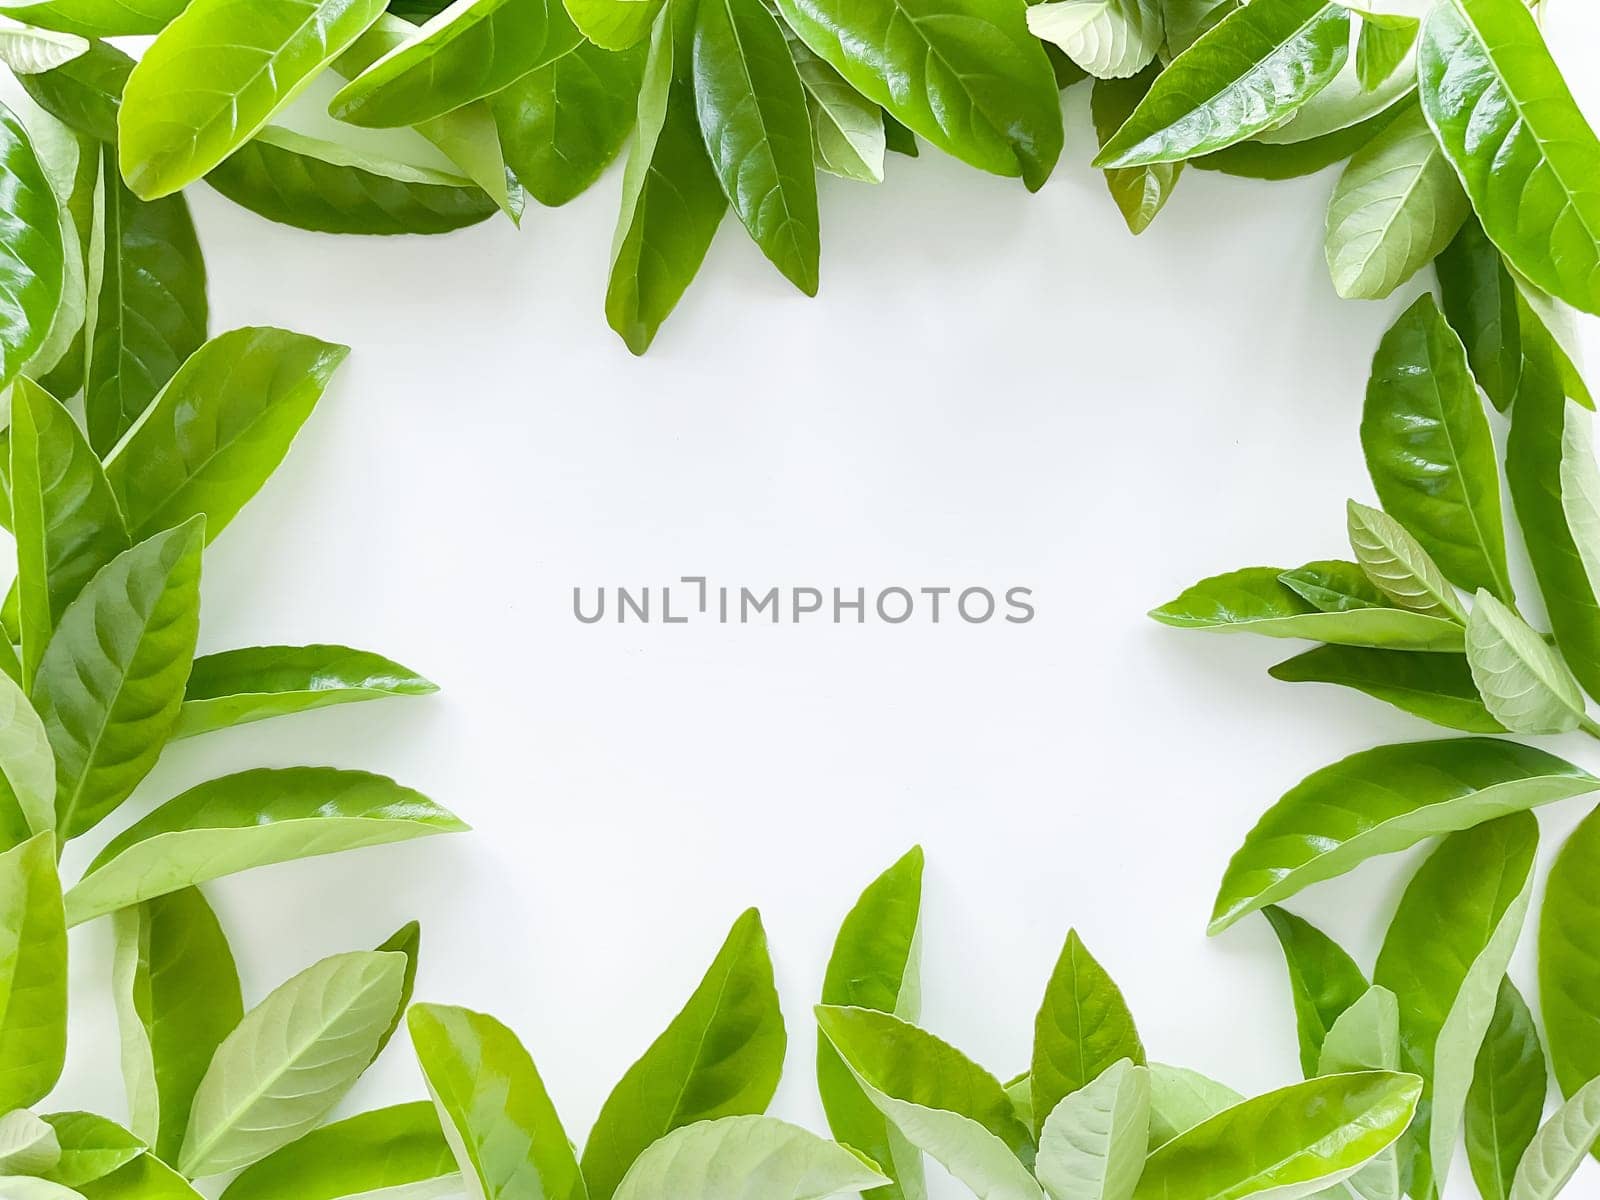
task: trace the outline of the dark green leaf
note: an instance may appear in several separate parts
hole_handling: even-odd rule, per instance
[[[1475,216],[1469,216],[1459,233],[1435,260],[1435,270],[1439,281],[1443,314],[1465,346],[1473,376],[1498,409],[1505,412],[1512,401],[1520,372],[1521,353],[1515,282]]]
[[[1305,920],[1272,904],[1261,910],[1271,924],[1284,954],[1295,1013],[1302,1071],[1309,1078],[1318,1074],[1324,1038],[1337,1019],[1368,991],[1368,981],[1358,965],[1336,942]]]
[[[125,83],[135,61],[121,50],[102,41],[94,40],[88,52],[50,71],[21,78],[23,87],[39,106],[73,129],[101,142],[112,143],[116,140],[118,112]]]
[[[1539,933],[1539,996],[1552,1071],[1564,1095],[1571,1096],[1590,1079],[1600,1075],[1600,963],[1600,813],[1598,809],[1583,820],[1569,837],[1550,872],[1541,913]]]
[[[1424,719],[1449,728],[1476,733],[1505,733],[1504,726],[1485,709],[1464,655],[1432,654],[1352,647],[1321,646],[1273,666],[1268,672],[1276,679],[1293,682],[1325,682],[1353,688]]]
[[[65,252],[56,196],[22,125],[10,111],[0,104],[0,186],[6,199],[0,210],[0,387],[7,386],[44,342],[63,292],[65,273]]]
[[[1494,1016],[1478,1055],[1466,1109],[1464,1127],[1469,1166],[1483,1200],[1509,1200],[1514,1175],[1525,1150],[1540,1126],[1548,1085],[1545,1059],[1531,1012],[1509,978],[1501,980]]]
[[[1131,232],[1138,234],[1145,230],[1166,202],[1183,168],[1180,162],[1127,168],[1113,168],[1103,171],[1108,188]],[[1091,94],[1091,113],[1098,141],[1101,147],[1126,120],[1147,93],[1160,72],[1159,64],[1152,64],[1131,78],[1114,80],[1096,79]]]

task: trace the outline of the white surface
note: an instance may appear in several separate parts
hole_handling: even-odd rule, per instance
[[[1267,185],[1190,171],[1149,234],[1128,237],[1089,158],[1084,89],[1071,93],[1067,161],[1038,197],[925,152],[876,189],[825,182],[823,292],[815,302],[793,293],[728,222],[700,278],[646,360],[629,358],[600,312],[618,174],[569,208],[436,239],[369,240],[308,235],[268,224],[201,190],[193,199],[212,278],[213,329],[273,322],[349,343],[355,351],[283,469],[208,555],[203,648],[329,639],[384,651],[440,681],[440,697],[319,712],[175,745],[116,825],[207,776],[259,765],[328,763],[381,770],[426,791],[473,823],[476,833],[262,870],[209,888],[231,930],[251,1001],[319,955],[376,943],[411,916],[425,926],[418,997],[493,1010],[524,1036],[577,1139],[614,1081],[676,1011],[742,906],[762,907],[790,1028],[789,1067],[774,1111],[822,1129],[811,1077],[813,1003],[837,922],[864,884],[915,840],[926,846],[925,1021],[1002,1075],[1024,1068],[1038,994],[1072,924],[1127,991],[1151,1053],[1255,1091],[1293,1079],[1297,1062],[1283,966],[1264,921],[1208,942],[1202,930],[1223,864],[1262,809],[1307,772],[1361,748],[1440,732],[1351,692],[1271,682],[1262,672],[1297,645],[1172,632],[1142,615],[1200,576],[1239,566],[1340,555],[1345,496],[1370,499],[1356,433],[1367,363],[1383,328],[1422,285],[1376,305],[1336,300],[1321,258],[1322,210],[1335,175]],[[572,586],[660,584],[701,572],[736,586],[1031,585],[1040,615],[1027,626],[581,626],[569,615]],[[78,935],[69,1103],[123,1111],[107,985],[110,935],[103,921]],[[1301,896],[1294,907],[1340,934],[1368,965],[1414,856],[1384,861]],[[347,1111],[424,1094],[402,1037],[346,1104]],[[1570,3],[1554,14],[1559,47],[1595,46],[1600,20]],[[1581,801],[1546,813],[1547,854],[1586,809]],[[1568,65],[1585,107],[1600,114],[1592,57]],[[1557,751],[1600,767],[1594,748],[1568,740]]]

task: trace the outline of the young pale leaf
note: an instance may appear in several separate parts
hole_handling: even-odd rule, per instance
[[[203,656],[194,660],[174,737],[183,737],[323,707],[395,696],[419,696],[437,692],[437,685],[400,664],[374,653],[333,645],[250,647]]]
[[[1539,997],[1553,1075],[1564,1094],[1571,1096],[1590,1079],[1600,1075],[1600,1033],[1594,1017],[1600,1010],[1600,813],[1598,809],[1578,824],[1551,869],[1542,906],[1539,931]]]
[[[672,1130],[701,1121],[763,1112],[774,1094],[782,1066],[786,1040],[765,935],[758,913],[752,908],[739,917],[699,986],[662,1034],[627,1071],[603,1104],[583,1151],[581,1167],[592,1200],[609,1200],[629,1168],[645,1149]]]
[[[23,88],[40,107],[77,132],[104,143],[114,143],[116,139],[118,112],[126,80],[135,61],[122,51],[102,41],[93,40],[86,53],[48,71],[22,77]]]
[[[1217,934],[1248,913],[1291,896],[1307,886],[1343,874],[1371,857],[1404,850],[1428,839],[1600,788],[1600,780],[1560,759],[1533,748],[1495,739],[1463,738],[1388,745],[1361,752],[1311,774],[1268,810],[1230,862],[1220,889],[1209,931]]]
[[[1173,1138],[1150,1154],[1133,1200],[1213,1200],[1263,1193],[1288,1197],[1306,1195],[1348,1177],[1399,1139],[1417,1110],[1423,1082],[1414,1076],[1390,1072],[1365,1072],[1317,1078],[1241,1102]]]
[[[66,267],[64,241],[56,196],[25,131],[11,111],[0,104],[0,185],[7,199],[0,211],[0,340],[0,388],[9,384],[43,345],[63,295]]]
[[[1419,94],[1428,120],[1463,184],[1488,235],[1516,268],[1544,290],[1587,312],[1600,313],[1600,141],[1583,117],[1547,49],[1532,13],[1518,0],[1451,0],[1431,6],[1423,25],[1418,54]]]
[[[348,348],[284,330],[267,327],[244,327],[209,340],[185,362],[107,461],[106,469],[136,539],[204,513],[208,540],[220,533],[281,462],[293,438],[325,390],[333,372],[348,354]]]
[[[614,1193],[621,1200],[679,1200],[690,1195],[698,1200],[739,1200],[752,1195],[768,1200],[819,1200],[845,1192],[868,1192],[887,1180],[851,1149],[822,1139],[802,1129],[772,1118],[748,1115],[727,1117],[676,1130],[644,1150]]]
[[[217,1048],[238,1023],[244,1012],[237,971],[226,935],[200,890],[188,887],[114,913],[115,949],[113,980],[122,1047],[122,1066],[132,1129],[160,1158],[175,1160],[181,1147],[194,1094]]]
[[[1130,231],[1137,235],[1145,230],[1166,203],[1183,169],[1182,161],[1129,168],[1113,168],[1103,171],[1107,185]],[[1091,93],[1091,114],[1098,142],[1102,146],[1127,119],[1147,93],[1160,72],[1159,64],[1152,64],[1142,72],[1126,80],[1096,80]]]
[[[1244,1100],[1243,1096],[1229,1087],[1192,1070],[1152,1062],[1148,1067],[1151,1089],[1149,1144],[1153,1148],[1166,1144],[1178,1135]]]
[[[291,1195],[297,1200],[337,1200],[371,1192],[382,1193],[414,1186],[456,1179],[457,1163],[440,1129],[437,1113],[429,1101],[416,1101],[367,1112],[317,1128],[244,1169],[223,1192],[223,1200],[280,1200]]]
[[[0,671],[0,850],[9,850],[34,834],[53,831],[55,822],[55,764],[45,728],[17,682]]]
[[[0,61],[17,76],[37,74],[56,68],[87,52],[89,44],[85,38],[72,34],[31,27],[8,17],[0,17]]]
[[[1515,1171],[1540,1125],[1548,1086],[1546,1064],[1533,1016],[1509,978],[1501,980],[1493,1018],[1476,1061],[1472,1084],[1467,1096],[1464,1129],[1469,1168],[1483,1200],[1509,1200]]]
[[[66,1046],[67,946],[53,836],[42,833],[0,855],[0,1112],[32,1105],[48,1094],[61,1074]]]
[[[60,1161],[61,1149],[54,1128],[27,1109],[19,1108],[0,1116],[0,1178],[11,1176],[44,1176],[54,1169]]]
[[[56,768],[56,817],[61,837],[69,839],[86,832],[122,803],[153,766],[176,721],[198,634],[200,565],[205,522],[199,517],[138,543],[101,569],[65,611],[41,661],[32,697],[54,751]]]
[[[1595,1078],[1577,1090],[1536,1134],[1517,1168],[1508,1200],[1556,1200],[1600,1138],[1600,1078]]]
[[[923,850],[916,846],[876,879],[864,891],[842,923],[826,968],[821,997],[822,1004],[876,1009],[914,1022],[919,1015],[918,953],[923,864]],[[923,1195],[923,1163],[868,1098],[826,1038],[817,1039],[817,1088],[832,1132],[837,1140],[867,1154],[893,1182],[869,1194],[868,1200],[902,1200]]]
[[[1087,950],[1075,930],[1070,931],[1049,981],[1035,1021],[1031,1068],[1031,1093],[1034,1127],[1037,1132],[1063,1098],[1087,1086],[1111,1065],[1123,1059],[1142,1066],[1147,1058],[1131,1013],[1118,986]]]
[[[490,96],[577,47],[582,38],[559,0],[457,0],[425,23],[406,42],[387,53],[337,92],[328,106],[332,116],[355,125],[377,127],[412,125],[437,118],[467,104]]]
[[[1338,944],[1304,919],[1271,904],[1263,909],[1279,941],[1288,971],[1303,1073],[1308,1077],[1322,1073],[1317,1067],[1328,1032],[1341,1015],[1368,992],[1368,983],[1361,969]],[[1367,1068],[1378,1068],[1384,1064],[1372,1063]]]
[[[140,1156],[147,1149],[142,1142],[125,1129],[106,1118],[88,1112],[46,1114],[43,1119],[54,1129],[61,1156],[45,1177],[68,1188],[81,1187],[111,1174]]]
[[[5,1187],[6,1200],[88,1200],[83,1194],[50,1180],[34,1177],[6,1178]]]
[[[588,41],[609,50],[622,50],[637,44],[647,37],[666,0],[566,0],[565,7],[570,17]]]
[[[1427,859],[1407,887],[1386,934],[1373,979],[1394,992],[1400,1003],[1402,1064],[1426,1079],[1425,1108],[1408,1134],[1402,1153],[1413,1188],[1443,1188],[1461,1128],[1477,1055],[1491,1022],[1500,983],[1521,930],[1529,901],[1538,836],[1537,822],[1529,813],[1518,813],[1449,835]],[[1448,923],[1438,920],[1441,910],[1453,914]]]
[[[205,881],[263,865],[467,829],[466,825],[425,797],[382,776],[330,768],[254,769],[203,783],[166,802],[111,840],[69,893],[68,907],[72,924]]]
[[[1071,60],[1096,79],[1128,78],[1139,73],[1154,60],[1163,40],[1162,13],[1150,0],[1054,0],[1028,8],[1027,25],[1036,36],[1059,47]]]
[[[1509,604],[1515,601],[1507,564],[1496,450],[1463,345],[1427,293],[1414,302],[1384,335],[1371,367],[1361,425],[1361,439],[1368,469],[1385,511],[1397,519],[1438,563],[1444,574],[1472,591],[1485,587]]]
[[[1049,1200],[1131,1200],[1148,1151],[1151,1099],[1149,1074],[1146,1068],[1121,1059],[1080,1090],[1063,1099],[1042,1124],[1035,1173]]]
[[[1343,171],[1328,206],[1325,253],[1335,290],[1343,298],[1376,299],[1386,297],[1435,257],[1457,233],[1468,211],[1468,201],[1420,112],[1414,105],[1410,105],[1353,156]]]
[[[167,195],[200,178],[246,142],[383,13],[383,0],[273,0],[241,7],[233,0],[193,0],[144,53],[127,80],[119,120],[118,148],[122,174],[135,194],[147,200]]]
[[[1324,0],[1259,0],[1232,11],[1184,52],[1161,75],[1121,129],[1101,149],[1093,164],[1100,167],[1127,167],[1188,159],[1240,142],[1283,120],[1336,76],[1349,57],[1350,10]]]
[[[1516,286],[1497,249],[1488,238],[1475,215],[1470,215],[1453,241],[1434,259],[1444,316],[1462,342],[1476,382],[1500,411],[1505,411],[1512,401],[1520,372],[1521,353]]]
[[[196,1092],[178,1164],[186,1177],[201,1178],[251,1164],[312,1130],[347,1091],[371,1062],[373,1050],[399,1005],[406,962],[404,954],[364,951],[341,954],[322,960],[284,983],[246,1015],[218,1048]]]
[[[1292,682],[1324,682],[1352,688],[1436,724],[1471,733],[1505,733],[1505,727],[1490,714],[1481,699],[1464,655],[1428,654],[1327,645],[1316,648],[1269,668],[1269,674],[1276,679]]]
[[[1354,607],[1326,613],[1282,583],[1283,571],[1272,567],[1253,567],[1204,579],[1148,615],[1161,623],[1177,627],[1252,633],[1270,637],[1316,640],[1337,644],[1432,651],[1461,651],[1465,645],[1462,627],[1454,620],[1402,608],[1386,607]]]
[[[1027,30],[1024,6],[976,0],[777,0],[783,17],[798,36],[862,95],[883,107],[900,123],[939,148],[983,170],[1006,176],[1021,175],[1029,190],[1037,190],[1051,174],[1063,143],[1060,103],[1054,74],[1040,42]]]
[[[1351,545],[1357,559],[1373,583],[1399,607],[1443,619],[1463,622],[1466,614],[1458,596],[1429,554],[1401,523],[1383,511],[1352,501],[1348,502],[1348,529]]]
[[[822,1031],[854,1074],[866,1095],[913,1146],[931,1156],[977,1195],[992,1200],[1042,1200],[1042,1192],[1027,1168],[1035,1153],[1030,1131],[1016,1116],[1013,1105],[999,1081],[952,1046],[895,1016],[870,1009],[824,1006],[815,1010]]]
[[[1375,985],[1367,989],[1332,1022],[1322,1043],[1313,1073],[1322,1076],[1369,1070],[1399,1070],[1401,1061],[1398,998],[1386,988]]]
[[[411,1008],[406,1023],[442,1128],[474,1200],[585,1200],[587,1194],[576,1156],[533,1060],[512,1031],[492,1017],[459,1007],[423,1004]]]
[[[1480,590],[1467,626],[1467,656],[1475,682],[1488,710],[1511,731],[1529,734],[1567,732],[1577,727],[1584,715],[1584,700],[1577,683],[1558,656],[1524,620],[1488,592]]]
[[[841,75],[808,48],[779,17],[789,51],[806,93],[816,167],[839,177],[872,183],[882,182],[887,145],[883,110],[856,91]]]

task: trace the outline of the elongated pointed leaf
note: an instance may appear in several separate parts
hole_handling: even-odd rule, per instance
[[[10,676],[0,672],[0,850],[9,850],[35,834],[54,830],[55,764],[45,728],[20,687]]]
[[[1318,647],[1269,668],[1271,677],[1289,682],[1325,682],[1352,688],[1441,726],[1473,733],[1498,733],[1506,730],[1485,708],[1464,655],[1428,654],[1329,645]]]
[[[0,388],[8,384],[43,345],[64,292],[66,259],[56,196],[22,125],[10,111],[0,104],[0,183],[8,200],[0,211],[0,340]]]
[[[1431,557],[1402,524],[1383,511],[1350,501],[1348,505],[1348,532],[1356,557],[1372,582],[1400,607],[1440,618],[1461,621],[1466,615],[1459,598]]]
[[[78,35],[34,28],[7,17],[0,17],[0,61],[17,76],[36,74],[53,69],[88,51],[88,41]]]
[[[1278,938],[1288,972],[1296,1022],[1302,1069],[1307,1078],[1320,1073],[1318,1066],[1326,1037],[1337,1019],[1368,991],[1368,983],[1361,969],[1339,945],[1307,921],[1274,905],[1262,909]]]
[[[882,182],[887,142],[883,109],[860,94],[835,70],[809,49],[780,18],[779,23],[806,94],[816,167],[837,176],[872,183]]]
[[[0,855],[0,1110],[31,1106],[48,1094],[62,1072],[66,1047],[67,947],[52,835],[44,832]]]
[[[45,1115],[43,1119],[54,1128],[61,1155],[56,1165],[45,1177],[66,1187],[78,1187],[109,1175],[141,1155],[147,1149],[142,1142],[125,1129],[106,1118],[88,1112],[66,1112]]]
[[[1031,1068],[1031,1088],[1034,1128],[1038,1131],[1063,1098],[1087,1086],[1112,1064],[1124,1059],[1143,1066],[1146,1055],[1132,1015],[1119,988],[1072,930],[1069,934],[1049,981],[1035,1021]]]
[[[196,1092],[179,1162],[185,1176],[199,1178],[251,1164],[313,1129],[370,1064],[374,1047],[398,1007],[405,968],[404,954],[364,951],[331,956],[286,981],[246,1015],[219,1047]]]
[[[183,0],[16,0],[6,5],[6,10],[19,19],[41,28],[76,33],[86,37],[101,37],[156,34],[184,7]]]
[[[1480,591],[1468,622],[1467,656],[1476,684],[1488,710],[1511,731],[1523,733],[1561,733],[1576,728],[1583,716],[1584,700],[1575,679],[1553,651],[1526,622],[1487,591]]]
[[[1028,8],[1028,28],[1038,37],[1059,47],[1072,62],[1097,79],[1127,78],[1137,74],[1153,61],[1164,36],[1160,8],[1146,0],[1054,0]]]
[[[1435,260],[1443,314],[1465,347],[1473,376],[1498,410],[1505,411],[1512,401],[1520,371],[1521,350],[1515,284],[1501,257],[1474,214],[1468,218],[1457,235]]]
[[[1359,564],[1340,560],[1319,560],[1279,574],[1279,582],[1322,612],[1344,612],[1376,607],[1395,607],[1392,601],[1372,582],[1367,573]]]
[[[1243,177],[1276,180],[1297,178],[1316,173],[1348,159],[1366,145],[1401,113],[1404,106],[1401,101],[1353,125],[1303,141],[1276,143],[1264,140],[1268,135],[1259,135],[1257,139],[1238,143],[1191,161],[1195,167]]]
[[[645,40],[665,0],[566,0],[566,11],[587,40],[598,46],[612,50],[622,50]]]
[[[422,795],[387,778],[357,771],[302,767],[252,770],[202,783],[162,805],[110,841],[68,895],[69,919],[73,924],[192,885],[262,865],[467,829],[463,822]]]
[[[55,754],[57,826],[63,838],[75,837],[93,827],[125,800],[154,764],[176,721],[198,634],[200,562],[205,523],[199,518],[146,539],[102,567],[65,611],[41,661],[32,697]]]
[[[1600,813],[1598,809],[1576,827],[1551,869],[1542,906],[1539,933],[1539,999],[1553,1074],[1564,1095],[1572,1096],[1590,1079],[1600,1075],[1600,1031],[1594,1015],[1600,1011]]]
[[[85,53],[51,70],[22,78],[23,88],[39,106],[76,131],[104,143],[116,141],[117,115],[126,81],[135,61],[121,50],[103,41],[93,40]]]
[[[1111,168],[1104,172],[1107,185],[1130,231],[1136,235],[1147,229],[1170,195],[1185,164],[1178,162],[1127,168]],[[1091,113],[1098,142],[1102,146],[1129,117],[1159,74],[1159,66],[1153,63],[1142,72],[1126,80],[1097,80],[1091,94]]]
[[[763,1112],[772,1097],[781,1071],[786,1039],[763,928],[756,910],[748,910],[736,922],[703,980],[671,1023],[624,1075],[603,1105],[582,1153],[582,1172],[593,1200],[609,1200],[631,1165],[650,1144],[675,1129],[700,1121]]]
[[[1375,985],[1344,1011],[1330,1027],[1317,1062],[1316,1075],[1328,1075],[1369,1070],[1399,1070],[1401,1065],[1398,999],[1388,989]],[[1336,1191],[1327,1200],[1387,1200],[1399,1200],[1403,1194],[1398,1148],[1391,1145],[1343,1182],[1343,1194]]]
[[[19,1175],[44,1176],[56,1166],[60,1158],[60,1147],[53,1128],[27,1109],[18,1108],[0,1116],[0,1178]]]
[[[223,1192],[224,1200],[280,1200],[290,1194],[298,1200],[335,1200],[356,1195],[451,1179],[457,1172],[456,1161],[440,1129],[438,1117],[430,1101],[416,1101],[367,1112],[317,1128],[244,1169]]]
[[[1469,1168],[1483,1200],[1508,1200],[1516,1169],[1541,1123],[1548,1084],[1546,1064],[1532,1013],[1509,979],[1502,979],[1492,1020],[1477,1059],[1463,1124]]]
[[[1560,759],[1529,747],[1492,739],[1468,738],[1397,744],[1360,752],[1310,775],[1275,804],[1250,833],[1225,872],[1209,931],[1218,933],[1251,911],[1291,896],[1310,884],[1334,877],[1375,856],[1400,851],[1433,837],[1600,788],[1600,781]]]
[[[1110,1067],[1087,1086],[1062,1100],[1042,1124],[1036,1168],[1037,1178],[1050,1200],[1130,1200],[1143,1168],[1149,1140],[1150,1112],[1150,1083],[1147,1069],[1124,1059]]]
[[[145,1152],[110,1174],[81,1185],[79,1189],[84,1200],[204,1200],[201,1194],[176,1170],[151,1154]]]
[[[1192,1070],[1152,1062],[1148,1067],[1151,1085],[1150,1146],[1155,1149],[1206,1120],[1243,1101],[1244,1097],[1233,1089]]]
[[[649,1147],[637,1160],[615,1193],[622,1200],[673,1200],[690,1195],[702,1200],[736,1200],[754,1194],[769,1200],[818,1200],[844,1192],[864,1192],[885,1181],[883,1176],[849,1149],[774,1118],[749,1115],[728,1117],[676,1130]]]
[[[1518,1167],[1510,1194],[1510,1200],[1553,1200],[1560,1195],[1600,1137],[1600,1077],[1577,1090],[1537,1133]]]
[[[404,925],[375,949],[381,952],[397,952],[405,955],[406,963],[402,983],[401,999],[390,1025],[383,1034],[373,1055],[373,1062],[377,1059],[398,1029],[413,996],[418,965],[421,940],[421,927],[418,921],[413,920]]]

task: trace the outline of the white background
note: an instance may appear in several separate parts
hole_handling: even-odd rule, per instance
[[[350,344],[355,351],[274,480],[207,555],[202,651],[269,642],[338,641],[388,653],[440,682],[440,696],[323,711],[174,745],[115,826],[203,778],[255,766],[321,763],[381,770],[425,791],[472,823],[476,832],[260,870],[207,888],[233,937],[249,1002],[321,955],[375,944],[412,916],[424,926],[418,997],[493,1011],[523,1036],[578,1141],[613,1082],[678,1009],[743,906],[761,906],[791,1033],[788,1067],[774,1112],[819,1129],[810,1013],[837,923],[863,885],[915,841],[925,845],[925,1023],[1003,1076],[1025,1069],[1037,1000],[1068,927],[1075,926],[1125,990],[1153,1058],[1193,1066],[1250,1093],[1292,1081],[1298,1070],[1284,966],[1264,920],[1207,941],[1203,930],[1223,864],[1261,811],[1307,772],[1364,747],[1442,732],[1352,692],[1272,682],[1263,672],[1297,645],[1172,631],[1143,615],[1201,576],[1240,566],[1341,556],[1345,497],[1371,500],[1356,434],[1367,364],[1381,332],[1424,281],[1379,304],[1338,301],[1321,258],[1323,210],[1336,173],[1271,185],[1191,171],[1148,234],[1129,237],[1095,171],[1083,87],[1068,94],[1068,153],[1040,195],[937,156],[895,159],[878,189],[823,179],[823,289],[814,302],[789,289],[729,218],[694,286],[646,359],[633,360],[603,322],[602,303],[619,172],[571,206],[432,239],[321,237],[269,224],[198,187],[192,201],[210,269],[213,329],[270,322]],[[1032,586],[1040,615],[1027,626],[579,626],[570,613],[572,587],[664,585],[687,573],[736,586]],[[108,922],[76,935],[74,1040],[60,1104],[123,1112],[109,985]],[[1367,967],[1416,854],[1381,861],[1299,897],[1291,906],[1339,935]],[[1600,115],[1599,17],[1569,2],[1551,12],[1551,35],[1586,110]],[[342,1107],[347,1112],[424,1095],[402,1036]],[[1546,856],[1588,808],[1579,800],[1544,813]],[[1555,748],[1594,770],[1600,751],[1570,739]],[[1471,1193],[1460,1158],[1452,1196]]]

